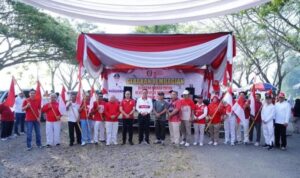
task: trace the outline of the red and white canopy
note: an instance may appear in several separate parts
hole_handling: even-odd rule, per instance
[[[122,69],[145,68],[177,68],[192,69],[199,68],[206,66],[213,72],[214,80],[222,81],[226,77],[231,80],[232,64],[232,59],[235,55],[235,41],[231,33],[214,33],[212,34],[175,34],[173,35],[151,34],[81,34],[78,39],[77,56],[79,63],[83,64],[89,74],[94,78],[98,77],[104,69]]]

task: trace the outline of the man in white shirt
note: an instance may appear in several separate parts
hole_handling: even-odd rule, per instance
[[[268,148],[268,150],[271,150],[273,145],[274,139],[274,126],[273,122],[275,117],[275,107],[272,102],[272,98],[271,95],[267,94],[265,95],[266,101],[267,102],[263,105],[261,113],[262,125],[263,129],[263,133],[265,140],[265,144],[264,148]]]
[[[74,129],[76,133],[77,144],[81,144],[81,131],[79,121],[79,113],[78,111],[80,106],[76,103],[76,96],[75,94],[71,94],[71,100],[67,103],[66,108],[68,116],[68,121],[69,135],[70,141],[69,145],[72,146],[73,146],[75,140],[74,137]]]
[[[288,125],[289,120],[291,115],[291,109],[289,104],[286,100],[285,102],[285,94],[282,92],[280,92],[278,96],[278,100],[279,100],[275,105],[275,146],[278,148],[282,148],[280,149],[285,150],[287,145],[286,136],[286,129]],[[281,145],[280,143],[281,140]]]
[[[16,98],[14,107],[15,115],[16,122],[15,123],[14,130],[14,134],[19,136],[21,133],[23,136],[24,132],[25,118],[25,113],[22,109],[22,105],[25,99],[24,93],[22,91]],[[19,129],[19,125],[21,125],[20,132],[20,134],[18,129],[18,127]]]
[[[148,93],[147,89],[143,89],[141,98],[138,98],[136,105],[136,109],[138,112],[139,133],[139,143],[140,145],[143,141],[144,140],[147,144],[151,143],[149,141],[149,134],[150,116],[151,111],[152,113],[153,106],[152,99],[147,97]],[[145,134],[145,138],[144,136]]]

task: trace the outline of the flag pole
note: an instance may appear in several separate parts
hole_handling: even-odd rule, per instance
[[[252,123],[248,131],[248,136],[249,134],[250,133],[252,128],[253,128],[254,124],[258,117],[259,113],[262,109],[263,105],[262,104],[259,110]]]

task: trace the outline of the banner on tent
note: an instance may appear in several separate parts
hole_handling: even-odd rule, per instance
[[[108,96],[115,95],[120,101],[123,97],[124,91],[128,90],[132,92],[133,99],[139,98],[142,94],[142,90],[147,88],[149,97],[156,98],[157,93],[161,91],[165,93],[165,97],[170,97],[169,91],[172,90],[178,91],[180,95],[186,88],[192,88],[195,92],[195,94],[200,94],[202,90],[203,82],[203,75],[199,73],[184,73],[180,70],[172,69],[136,69],[126,72],[128,73],[118,72],[112,72],[108,74],[108,81],[107,85],[108,89]]]

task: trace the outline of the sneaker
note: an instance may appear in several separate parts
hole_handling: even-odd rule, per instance
[[[38,146],[39,149],[42,149],[44,147],[42,146]]]
[[[51,146],[52,145],[48,144],[47,143],[46,148],[50,148]]]
[[[93,140],[88,143],[92,144],[94,143],[94,142]]]
[[[242,144],[244,142],[241,141],[237,141],[237,144]]]
[[[162,142],[159,140],[157,140],[153,143],[156,144],[160,144]]]
[[[262,147],[264,148],[268,148],[269,146],[270,145],[266,144]]]
[[[118,143],[116,142],[112,143],[115,145],[118,145]]]
[[[106,143],[106,146],[110,146],[110,144],[108,143]]]
[[[248,142],[243,142],[244,145],[248,145],[250,143]]]
[[[216,146],[219,144],[216,142],[215,141],[213,145]]]
[[[228,141],[224,141],[224,144],[227,145],[228,143]]]
[[[286,147],[281,147],[281,150],[285,151],[286,149]]]
[[[190,145],[187,141],[184,146],[187,147],[191,146]]]
[[[162,139],[161,144],[161,145],[165,145],[165,143]]]
[[[126,143],[124,140],[121,145],[125,145]]]
[[[13,133],[13,137],[16,137],[21,135],[19,133],[15,133],[14,135]]]
[[[86,144],[87,143],[83,142],[82,141],[81,146],[85,146]]]
[[[232,141],[231,146],[235,146],[235,142],[234,144]]]
[[[70,142],[69,146],[73,146],[75,144],[71,143]]]
[[[181,141],[180,144],[180,145],[184,145],[185,143],[185,141]]]
[[[60,146],[60,143],[57,143],[56,146]]]
[[[203,146],[203,143],[199,143],[199,146]]]
[[[149,145],[151,143],[149,141],[145,141],[146,145]]]
[[[135,144],[131,141],[129,141],[130,146],[131,145],[133,145]]]
[[[32,149],[32,147],[28,147],[27,150],[27,151],[31,151]]]
[[[209,143],[207,144],[212,145],[213,143],[213,141],[209,141]]]
[[[0,140],[5,141],[7,140],[7,138],[3,138]]]
[[[20,132],[20,135],[25,135],[25,132]]]
[[[272,150],[273,148],[274,147],[270,146],[269,145],[268,150]]]
[[[196,146],[197,144],[197,142],[194,142],[193,145]]]
[[[254,146],[259,146],[259,143],[257,142],[255,142]]]
[[[98,145],[98,142],[94,142],[95,145]]]

